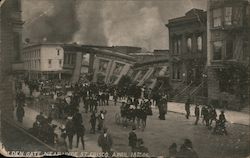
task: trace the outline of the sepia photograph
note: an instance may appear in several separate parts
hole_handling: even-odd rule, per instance
[[[7,157],[105,157],[124,158],[128,157],[187,158],[250,158],[250,4],[250,0],[0,0],[0,155]]]

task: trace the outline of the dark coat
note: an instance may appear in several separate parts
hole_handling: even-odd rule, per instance
[[[73,119],[74,125],[78,126],[79,125],[83,122],[82,117],[82,116],[78,111],[73,117]]]
[[[75,134],[75,127],[72,120],[69,120],[66,124],[66,129],[65,127],[66,131],[67,136],[71,136]]]
[[[185,109],[186,111],[190,111],[190,104],[191,103],[187,102],[185,104]]]
[[[24,108],[22,106],[18,106],[16,112],[16,116],[19,117],[23,117],[25,114]]]
[[[110,150],[113,144],[113,142],[112,138],[110,134],[107,134],[106,138],[105,136],[104,138],[104,133],[100,135],[98,139],[98,145],[104,149],[106,149]]]
[[[195,109],[195,116],[198,117],[200,116],[200,111],[199,107],[196,106]]]
[[[84,136],[85,132],[85,127],[81,124],[77,126],[76,129],[76,134],[79,136]]]
[[[95,114],[91,114],[90,123],[92,124],[96,124],[96,120],[97,118]]]
[[[136,146],[137,140],[137,136],[135,132],[133,131],[132,130],[129,134],[129,138],[128,136],[129,142],[129,146],[134,147]]]

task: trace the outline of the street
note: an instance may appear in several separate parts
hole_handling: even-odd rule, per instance
[[[166,120],[158,120],[158,110],[153,108],[153,116],[149,116],[147,120],[147,126],[145,130],[137,129],[136,132],[138,138],[143,138],[146,147],[148,147],[151,155],[157,155],[168,156],[168,147],[175,142],[179,148],[180,146],[186,138],[190,139],[193,143],[194,148],[200,157],[208,156],[206,157],[226,157],[224,158],[233,157],[246,157],[250,152],[248,148],[250,143],[249,140],[250,135],[249,130],[249,126],[227,123],[228,136],[215,135],[211,134],[213,131],[208,130],[206,126],[201,123],[202,118],[197,126],[194,125],[195,118],[191,117],[188,121],[182,113],[170,112],[166,115]],[[130,152],[130,148],[128,145],[128,134],[132,127],[125,128],[115,123],[115,114],[119,113],[120,102],[117,106],[114,106],[112,101],[110,101],[110,106],[102,106],[98,107],[98,111],[103,109],[107,110],[105,121],[105,125],[112,136],[114,141],[113,150],[119,152]],[[80,111],[83,117],[84,125],[86,129],[85,141],[86,149],[85,151],[102,151],[97,145],[97,140],[100,133],[90,134],[90,126],[89,121],[90,117],[90,113],[84,113],[83,104],[80,103]],[[38,113],[28,107],[24,109],[29,112],[24,118],[24,122],[29,122],[30,128],[35,119],[35,117]],[[73,149],[69,151],[83,151],[80,144],[78,149],[75,147],[76,143],[76,135],[73,141]],[[60,123],[52,122],[60,126]]]

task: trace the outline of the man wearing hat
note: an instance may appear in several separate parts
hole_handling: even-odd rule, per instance
[[[98,144],[102,149],[103,152],[109,152],[107,153],[111,154],[111,150],[113,143],[113,141],[111,135],[107,132],[108,130],[105,126],[103,129],[103,133],[99,136],[98,140]]]
[[[66,134],[68,138],[69,142],[69,149],[73,149],[72,148],[73,137],[75,133],[74,124],[72,120],[72,117],[68,117],[67,119],[66,128],[65,127],[66,131]]]
[[[129,142],[129,146],[131,147],[131,151],[134,152],[136,147],[137,140],[137,136],[135,132],[136,128],[136,126],[134,125],[132,126],[132,130],[129,134],[129,138],[128,136]]]

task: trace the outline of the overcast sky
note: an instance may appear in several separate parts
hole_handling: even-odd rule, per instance
[[[168,49],[168,30],[165,26],[170,19],[182,16],[190,9],[195,8],[206,10],[206,0],[38,0],[22,0],[23,20],[25,20],[23,37],[32,39],[30,41],[37,41],[47,37],[47,41],[56,42],[66,42],[64,43],[78,42],[82,44],[102,45],[115,46],[119,45],[126,46],[134,46],[143,47],[150,50],[157,49]]]

